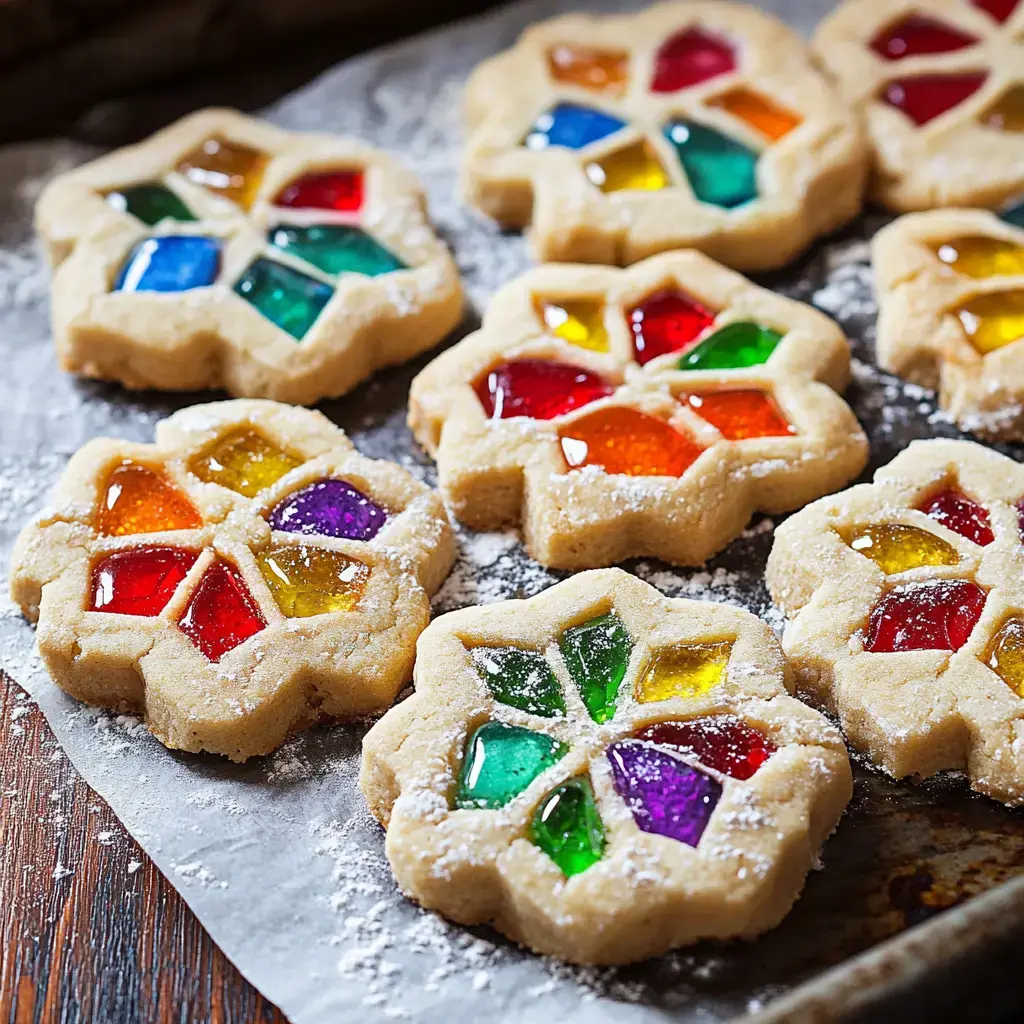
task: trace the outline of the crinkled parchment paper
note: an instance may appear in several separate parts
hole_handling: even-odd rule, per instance
[[[827,965],[818,952],[818,924],[844,911],[840,869],[816,873],[796,911],[776,933],[758,943],[699,948],[626,970],[582,970],[539,959],[511,946],[489,931],[457,929],[407,903],[395,889],[382,852],[382,833],[365,811],[356,786],[362,725],[315,729],[269,757],[239,767],[212,757],[175,755],[151,739],[136,719],[87,709],[59,692],[39,666],[32,630],[7,603],[0,614],[0,663],[37,701],[74,764],[182,893],[214,938],[247,977],[297,1024],[412,1018],[426,1023],[457,1020],[586,1022],[652,1020],[717,1021],[755,1007]],[[90,437],[109,434],[151,441],[154,422],[174,409],[211,396],[142,395],[69,378],[55,367],[46,312],[47,277],[31,235],[31,203],[48,177],[94,154],[83,147],[52,141],[0,150],[0,342],[4,363],[0,425],[0,535],[5,563],[17,529],[40,507],[70,454]],[[458,205],[454,192],[460,135],[458,111],[462,82],[476,62],[510,44],[527,23],[583,3],[542,1],[519,5],[343,64],[266,113],[285,127],[355,133],[400,155],[428,185],[433,216],[455,251],[473,304],[479,309],[496,288],[529,265],[524,245]],[[866,261],[870,222],[819,248],[801,266],[766,282],[839,318],[853,338],[860,360],[850,399],[872,434],[874,466],[886,461],[912,437],[949,431],[925,393],[877,374],[863,345],[875,315]],[[382,374],[352,395],[323,407],[368,455],[395,459],[432,483],[433,467],[415,446],[404,424],[406,388],[421,363]],[[760,582],[774,524],[763,519],[706,570],[675,570],[644,562],[630,567],[668,593],[737,603],[780,625]],[[461,560],[436,600],[436,611],[537,593],[556,578],[526,559],[515,534],[463,535]],[[770,5],[805,33],[830,5],[827,0],[782,0]],[[825,864],[843,860],[843,827],[825,850]]]

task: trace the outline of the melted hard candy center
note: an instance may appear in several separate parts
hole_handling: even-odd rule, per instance
[[[737,779],[744,780],[751,778],[758,770],[777,750],[777,746],[762,733],[732,714],[723,714],[686,721],[670,721],[654,724],[635,733],[635,739],[673,750],[696,759],[701,765]]]
[[[115,552],[104,559],[93,569],[91,611],[142,616],[157,616],[162,612],[194,564],[198,556],[195,552],[169,547],[144,547]]]
[[[910,525],[890,523],[868,525],[856,529],[850,538],[849,545],[854,550],[875,562],[887,574],[894,574],[925,566],[954,565],[960,561],[958,552],[951,544],[929,531]]]
[[[717,641],[708,643],[681,644],[659,650],[653,656],[645,672],[636,684],[636,700],[642,704],[678,698],[692,698],[705,695],[724,680],[733,645],[731,641]]]
[[[611,395],[615,389],[597,374],[580,367],[538,359],[521,359],[499,364],[476,382],[474,389],[487,417],[493,419],[505,419],[522,416],[542,420],[551,419]]]
[[[202,524],[201,516],[187,496],[176,487],[160,472],[135,463],[125,463],[114,468],[108,476],[102,500],[96,516],[96,528],[101,534],[116,536],[199,528]]]
[[[190,466],[191,472],[204,482],[217,484],[250,498],[254,497],[301,464],[301,460],[297,459],[252,428],[244,427],[232,431],[222,437]]]
[[[288,617],[303,617],[356,610],[371,575],[370,566],[343,553],[312,546],[288,544],[276,544],[258,554],[257,561],[264,579],[281,612]]]
[[[970,580],[931,580],[906,584],[894,588],[886,593],[871,612],[864,650],[874,653],[887,653],[920,650],[957,651],[966,643],[984,608],[987,593]]]
[[[210,661],[215,662],[266,627],[266,622],[237,568],[218,558],[205,572],[195,590],[178,624],[181,630]]]
[[[633,336],[636,361],[643,365],[658,357],[683,351],[693,345],[711,326],[714,320],[714,314],[694,299],[674,289],[666,289],[654,293],[629,312],[629,321]]]
[[[385,510],[356,488],[342,480],[328,479],[312,483],[290,495],[275,506],[268,517],[272,529],[290,533],[321,536],[359,541],[368,541],[375,537],[388,518]]]
[[[560,648],[566,666],[592,719],[601,724],[614,716],[620,686],[627,669],[633,645],[632,639],[618,615],[611,612],[566,630],[561,639]]]
[[[582,777],[569,780],[550,792],[542,801],[530,825],[530,840],[550,857],[567,877],[583,872],[601,859],[605,848],[605,829],[596,805],[589,779]]]

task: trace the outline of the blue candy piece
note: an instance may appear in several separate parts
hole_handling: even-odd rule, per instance
[[[555,146],[573,149],[581,149],[627,127],[625,121],[595,109],[571,103],[560,103],[536,119],[524,143],[528,148],[537,150]]]
[[[170,235],[146,239],[135,246],[122,267],[114,286],[114,291],[139,292],[179,292],[210,285],[216,280],[220,267],[221,239],[186,235]]]

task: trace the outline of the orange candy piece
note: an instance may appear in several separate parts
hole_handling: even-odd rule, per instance
[[[624,90],[628,76],[629,54],[623,51],[560,44],[550,47],[547,56],[550,77],[555,81],[597,92],[620,95]]]
[[[704,420],[719,430],[724,438],[731,441],[763,437],[786,436],[796,433],[795,429],[784,417],[772,397],[764,392],[756,389],[735,389],[680,396],[680,400]]]
[[[784,136],[800,124],[802,120],[799,116],[772,102],[746,87],[738,86],[709,100],[707,105],[724,110],[733,116],[749,125],[772,141],[776,141]]]
[[[597,466],[609,473],[636,476],[681,476],[703,451],[702,447],[661,420],[628,407],[613,406],[597,410],[565,426],[559,431],[563,453],[570,468]]]
[[[101,534],[118,536],[197,528],[202,525],[201,516],[190,500],[160,473],[147,467],[133,463],[125,463],[114,468],[108,477],[105,491],[96,518],[96,527]]]

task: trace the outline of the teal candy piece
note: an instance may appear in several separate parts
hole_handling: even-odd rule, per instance
[[[569,748],[543,734],[492,721],[479,727],[468,742],[455,797],[455,807],[461,809],[494,809],[502,807],[524,791],[534,779],[564,756]]]
[[[602,858],[605,847],[605,830],[597,807],[589,780],[584,777],[569,780],[551,791],[542,801],[531,823],[530,838],[535,845],[550,857],[566,876],[582,873]]]
[[[685,370],[722,370],[748,368],[765,363],[782,339],[782,335],[774,330],[752,322],[745,321],[728,324],[710,336],[683,356],[678,363],[678,368]]]
[[[1000,215],[1003,220],[1015,226],[1024,228],[1024,200],[1020,200],[1002,211]]]
[[[235,292],[248,301],[265,317],[299,341],[306,335],[333,294],[331,287],[300,272],[260,256],[252,262],[234,286]]]
[[[356,273],[372,277],[406,268],[406,264],[360,228],[346,225],[321,225],[305,226],[282,224],[268,231],[269,242],[276,248],[300,259],[330,275]]]
[[[169,235],[146,239],[135,246],[122,266],[114,285],[114,291],[133,292],[181,292],[213,284],[220,271],[221,240],[202,236]]]
[[[107,193],[104,198],[109,205],[118,210],[129,214],[146,225],[151,227],[164,220],[171,220],[181,222],[192,222],[197,219],[179,197],[164,185],[153,182],[128,187]]]
[[[601,724],[614,716],[619,688],[626,671],[632,649],[632,641],[621,620],[615,613],[611,612],[565,631],[560,646],[567,667],[593,720]]]
[[[472,660],[479,674],[497,701],[526,712],[544,717],[553,717],[565,712],[564,700],[558,683],[543,653],[511,647],[479,647],[472,650]]]
[[[755,200],[758,196],[756,176],[758,154],[743,144],[710,127],[685,119],[676,119],[665,125],[664,134],[674,147],[696,198],[702,202],[731,209]]]

